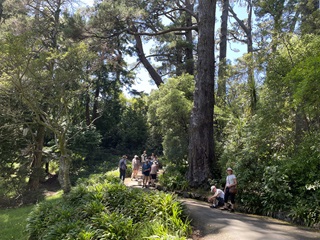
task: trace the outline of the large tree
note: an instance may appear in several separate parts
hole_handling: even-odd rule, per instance
[[[199,36],[198,43],[198,54],[197,71],[193,106],[190,124],[189,147],[189,152],[188,156],[189,166],[188,179],[191,187],[196,187],[205,184],[209,178],[213,178],[213,169],[215,165],[214,143],[213,134],[214,93],[214,74],[215,70],[214,49],[214,36],[215,16],[216,0],[200,0],[198,7],[198,16],[199,20],[198,25]]]

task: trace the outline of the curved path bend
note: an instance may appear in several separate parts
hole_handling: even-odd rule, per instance
[[[227,211],[222,211],[219,209],[211,209],[209,203],[204,202],[192,199],[181,198],[181,201],[185,207],[193,228],[193,232],[192,239],[195,240],[320,240],[320,232],[310,230],[312,229],[297,227],[286,222],[266,217],[237,213],[231,213]],[[133,181],[129,178],[126,178],[124,182],[127,186],[141,188],[137,181]],[[140,173],[138,177],[142,177]]]

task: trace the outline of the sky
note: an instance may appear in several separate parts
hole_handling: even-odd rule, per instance
[[[136,73],[136,76],[135,83],[132,87],[132,89],[134,89],[138,91],[143,91],[146,93],[150,93],[153,89],[157,89],[157,87],[153,82],[153,81],[146,70],[142,65]],[[232,44],[232,46],[231,47],[228,43],[227,57],[232,61],[240,57],[244,54],[246,50],[246,46],[245,45],[237,44]],[[246,14],[246,12],[245,8],[241,9],[235,9],[238,14],[238,17],[241,19],[245,18]],[[125,59],[128,63],[129,67],[131,65],[135,65],[136,63],[136,57],[133,57],[129,58],[129,57]],[[153,44],[152,42],[148,42],[150,43],[144,45],[145,54],[148,55],[149,51]],[[92,6],[94,2],[94,0],[79,0],[85,5]],[[218,12],[217,12],[217,18],[219,21],[220,17],[220,13]],[[216,27],[216,29],[220,27],[220,23],[218,23]],[[124,89],[127,91],[128,93],[128,89]],[[219,11],[219,8],[216,9]]]

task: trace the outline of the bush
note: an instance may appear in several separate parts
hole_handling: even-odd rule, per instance
[[[170,191],[177,190],[185,190],[189,187],[187,179],[186,180],[187,165],[183,166],[179,166],[175,164],[169,164],[164,168],[164,172],[163,174],[159,176],[159,180],[160,184],[168,190]]]
[[[113,171],[103,175],[93,175],[88,179],[83,179],[79,180],[77,186],[73,188],[69,195],[58,201],[54,202],[45,202],[38,205],[30,215],[28,219],[27,230],[29,239],[133,239],[131,240],[147,238],[163,239],[162,236],[170,236],[170,239],[185,239],[190,232],[189,222],[184,217],[181,204],[179,203],[174,195],[167,194],[160,192],[147,192],[140,189],[128,188],[124,185],[119,183],[117,171]]]

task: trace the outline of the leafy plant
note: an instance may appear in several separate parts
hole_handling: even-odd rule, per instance
[[[113,171],[102,175],[93,175],[88,179],[83,179],[79,180],[77,186],[66,196],[57,202],[40,203],[29,216],[27,228],[29,239],[120,239],[141,239],[155,236],[160,233],[173,239],[184,239],[190,232],[190,228],[188,220],[184,217],[181,204],[177,200],[175,196],[159,192],[146,192],[141,189],[134,189],[128,188],[124,185],[119,183],[117,171]]]

